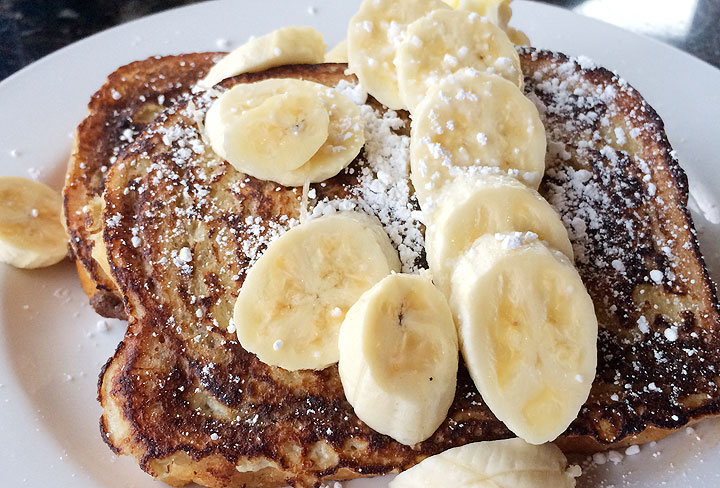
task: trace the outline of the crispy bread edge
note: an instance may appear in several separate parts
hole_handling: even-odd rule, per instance
[[[138,94],[143,93],[148,96],[169,95],[186,88],[187,80],[194,80],[203,75],[212,64],[212,58],[225,53],[209,52],[152,57],[122,66],[109,75],[104,83],[90,98],[87,115],[76,130],[63,191],[63,205],[66,225],[70,238],[70,243],[76,260],[85,271],[85,277],[81,276],[84,291],[88,296],[93,307],[101,316],[127,320],[118,289],[112,278],[106,274],[92,256],[93,245],[85,228],[92,224],[85,215],[74,215],[85,205],[89,204],[94,197],[99,196],[87,181],[98,174],[102,148],[121,144],[114,126],[107,123],[119,111],[143,104]],[[177,62],[183,67],[181,73],[173,72],[174,76],[164,78],[165,88],[155,88],[154,69]],[[117,96],[129,92],[129,97]],[[93,163],[86,167],[83,163],[89,162]]]

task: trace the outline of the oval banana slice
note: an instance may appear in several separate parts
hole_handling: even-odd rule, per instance
[[[386,0],[364,0],[358,12],[351,18],[348,28],[348,64],[351,71],[355,73],[363,86],[371,95],[388,108],[395,110],[406,108],[399,94],[397,73],[394,63],[396,50],[403,38],[407,25],[431,11],[438,9],[448,9],[448,5],[439,0],[418,0],[408,1]]]
[[[305,164],[294,170],[283,174],[277,181],[285,186],[302,186],[306,180],[312,183],[324,181],[336,175],[351,163],[359,153],[365,143],[365,124],[359,108],[354,102],[333,88],[325,87],[321,94],[329,114],[329,132],[327,140],[313,156]]]
[[[264,80],[256,83],[237,85],[220,96],[209,109],[205,119],[205,131],[213,150],[240,171],[260,179],[273,181],[286,186],[301,186],[306,182],[319,182],[336,175],[356,157],[364,143],[364,123],[358,106],[334,89],[318,83],[289,78]]]
[[[244,73],[261,71],[272,67],[290,64],[315,64],[323,62],[326,45],[321,34],[312,27],[289,26],[271,32],[263,36],[252,39],[232,51],[211,68],[206,77],[198,82],[198,87],[209,88],[223,80]]]
[[[382,226],[376,218],[353,212],[345,212],[319,218],[293,228],[272,243],[247,274],[234,308],[234,320],[241,345],[265,363],[291,370],[324,368],[338,361],[338,333],[346,312],[364,292],[392,272],[400,269],[399,258]]]
[[[257,106],[235,117],[225,128],[225,132],[233,135],[224,139],[224,150],[226,155],[235,165],[251,175],[268,174],[268,168],[282,173],[293,170],[303,165],[317,152],[327,139],[329,128],[329,115],[318,94],[312,92],[308,94],[289,92],[271,96]]]
[[[596,342],[598,329],[593,304],[576,270],[563,254],[536,240],[522,240],[516,235],[497,236],[487,235],[478,239],[470,250],[458,260],[452,278],[451,306],[459,327],[461,349],[469,372],[483,399],[494,414],[515,434],[531,444],[540,444],[553,440],[566,429],[575,418],[588,396],[595,374],[597,358]]]
[[[404,103],[413,115],[417,106],[423,99],[430,88],[449,75],[463,68],[471,68],[503,77],[522,89],[523,83],[523,76],[518,53],[504,31],[496,25],[474,14],[459,10],[442,9],[434,11],[410,24],[407,29],[404,39],[398,46],[394,63],[396,65],[400,95]]]
[[[52,265],[62,260],[67,254],[68,237],[62,222],[62,196],[47,185],[24,178],[4,176],[0,178],[0,261],[19,268],[38,268]]]
[[[474,178],[459,178],[446,185],[436,201],[437,205],[428,217],[425,238],[427,258],[435,282],[444,292],[449,293],[450,278],[457,258],[469,250],[476,239],[486,234],[521,232],[532,232],[555,249],[564,253],[569,259],[573,260],[573,249],[566,230],[559,215],[541,195],[511,177],[504,175],[479,175]]]
[[[393,274],[385,278],[363,294],[349,310],[341,327],[339,338],[339,372],[346,397],[359,418],[374,430],[392,437],[400,443],[413,445],[430,437],[444,420],[455,395],[458,360],[457,335],[450,309],[444,296],[428,279],[417,275]]]
[[[521,439],[514,438],[502,440],[473,443],[450,449],[425,459],[417,465],[400,474],[389,484],[389,488],[433,488],[441,486],[484,488],[510,487],[515,488],[574,488],[576,484],[575,479],[581,475],[581,468],[576,465],[569,466],[566,457],[558,447],[552,444],[546,444],[538,446],[528,444]]]
[[[544,128],[535,105],[513,84],[502,78],[468,69],[464,69],[432,87],[413,115],[410,152],[412,182],[422,208],[430,206],[433,194],[440,190],[447,181],[469,173],[505,172],[516,177],[533,189],[537,189],[544,174],[546,144]]]

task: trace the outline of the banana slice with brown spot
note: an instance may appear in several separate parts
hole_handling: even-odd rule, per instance
[[[390,436],[405,445],[413,445],[430,437],[444,420],[455,395],[458,360],[457,335],[449,307],[443,294],[426,277],[406,274],[394,274],[385,278],[363,294],[348,312],[341,327],[339,339],[340,360],[339,371],[346,397],[360,419],[376,431]]]
[[[205,132],[214,151],[239,170],[259,179],[274,181],[285,186],[302,186],[306,181],[315,182],[323,181],[337,174],[355,158],[364,144],[364,123],[358,106],[334,89],[318,83],[295,79],[271,79],[255,83],[237,85],[220,96],[209,109],[205,119]]]

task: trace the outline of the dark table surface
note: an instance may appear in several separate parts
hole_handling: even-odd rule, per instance
[[[110,27],[147,15],[174,7],[196,3],[198,0],[128,0],[124,1],[98,0],[0,0],[0,80],[39,58],[68,44]],[[546,0],[545,2],[571,9],[581,14],[600,19],[638,33],[644,34],[680,48],[720,68],[720,0]]]

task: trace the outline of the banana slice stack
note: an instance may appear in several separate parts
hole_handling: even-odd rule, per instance
[[[449,3],[454,10],[426,1],[397,2],[365,0],[348,28],[348,65],[371,95],[392,109],[408,108],[412,118],[410,156],[412,182],[426,221],[426,252],[435,283],[449,298],[459,335],[460,348],[474,382],[491,410],[516,434],[533,445],[553,440],[568,427],[587,398],[595,374],[597,325],[593,304],[572,262],[573,250],[561,219],[537,191],[545,170],[546,137],[537,107],[523,95],[523,77],[517,53],[509,36],[524,44],[527,36],[508,27],[511,14],[510,0],[461,0]]]
[[[536,190],[545,170],[545,134],[537,109],[523,94],[523,77],[518,55],[507,33],[511,11],[508,0],[482,0],[457,2],[456,9],[426,0],[395,2],[388,0],[365,0],[359,11],[351,20],[348,30],[348,65],[371,95],[392,109],[408,108],[412,116],[411,153],[412,181],[421,206],[426,212],[431,204],[431,195],[450,179],[465,174],[503,172],[518,178]]]
[[[237,85],[221,95],[208,110],[204,124],[206,135],[214,151],[240,171],[259,179],[268,180],[287,186],[301,186],[306,182],[319,182],[335,176],[355,158],[364,144],[364,123],[357,105],[334,89],[318,83],[296,79],[268,79],[260,82]]]
[[[546,200],[535,191],[506,175],[479,175],[476,179],[460,178],[448,184],[437,199],[437,210],[431,214],[425,235],[426,251],[428,263],[433,273],[433,280],[449,297],[450,291],[450,279],[459,257],[466,253],[477,239],[487,234],[509,234],[517,231],[532,232],[552,247],[564,253],[569,259],[573,259],[573,250],[566,230],[559,216]]]
[[[386,107],[395,110],[407,107],[401,97],[394,60],[398,46],[403,41],[408,25],[434,10],[449,8],[440,0],[418,0],[408,1],[386,0],[364,0],[359,10],[350,20],[347,40],[349,69],[356,74],[364,88]]]
[[[392,0],[364,0],[357,14],[352,17],[348,28],[347,51],[349,69],[357,75],[364,88],[379,101],[391,109],[413,109],[429,86],[451,73],[468,66],[502,76],[522,87],[522,74],[517,53],[509,36],[521,44],[530,44],[525,34],[508,26],[512,11],[509,5],[512,0],[463,0],[459,1],[417,0],[399,2]]]
[[[513,43],[529,43],[525,35],[509,27],[511,0],[458,0],[447,5],[439,0],[365,0],[349,24],[347,41],[326,56],[340,61],[346,52],[350,67],[367,91],[390,109],[409,108],[412,118],[410,153],[411,179],[426,221],[426,250],[432,276],[398,274],[398,255],[377,219],[348,211],[303,223],[272,243],[248,274],[236,303],[234,319],[240,344],[268,364],[289,369],[320,369],[336,362],[345,393],[359,418],[376,430],[410,447],[429,438],[443,422],[454,399],[459,350],[485,403],[520,439],[474,444],[444,453],[397,477],[392,487],[452,485],[493,486],[496,480],[516,486],[574,486],[576,474],[556,447],[547,445],[568,427],[586,400],[595,375],[597,326],[593,303],[572,263],[573,249],[560,217],[536,191],[545,171],[546,134],[536,106],[523,95],[523,75]],[[365,143],[358,107],[330,88],[301,80],[285,79],[238,85],[222,95],[209,110],[204,124],[214,151],[244,173],[290,186],[327,180],[351,162]]]

